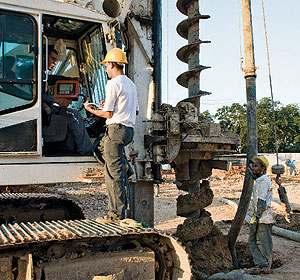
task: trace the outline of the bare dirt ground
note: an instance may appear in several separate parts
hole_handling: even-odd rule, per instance
[[[244,173],[243,169],[236,168],[228,172],[222,171],[214,171],[211,180],[211,187],[214,193],[214,199],[212,204],[206,208],[211,214],[213,219],[224,234],[228,233],[230,226],[230,221],[234,218],[235,212],[234,208],[222,202],[222,198],[226,198],[238,202],[241,193],[244,177]],[[285,280],[300,280],[300,244],[296,242],[282,238],[277,236],[273,236],[274,250],[274,266],[273,273],[264,277],[264,279]],[[169,174],[166,178],[167,182],[160,189],[160,201],[168,201],[168,210],[169,218],[166,222],[161,222],[156,225],[157,228],[171,232],[175,231],[177,225],[183,222],[184,218],[175,217],[176,213],[171,212],[171,206],[176,207],[176,195],[178,191],[175,186],[171,183],[172,178]],[[300,175],[296,176],[282,176],[283,184],[286,188],[289,199],[293,209],[300,209]],[[245,251],[248,234],[247,226],[243,226],[238,241],[242,244]],[[275,181],[274,184],[273,197],[275,202],[279,203],[280,201],[278,196]],[[286,223],[283,226],[299,232],[300,227]],[[240,256],[243,264],[243,258],[247,258],[248,264],[251,258],[247,250]],[[283,212],[277,207],[276,212],[281,219],[277,219],[281,222],[284,221]],[[282,226],[278,223],[277,225]]]
[[[214,193],[214,199],[212,204],[206,208],[211,214],[214,221],[224,234],[228,233],[230,226],[230,222],[233,218],[235,214],[235,209],[222,201],[222,197],[228,199],[238,202],[242,189],[244,170],[236,168],[228,172],[222,171],[214,171],[210,181],[211,187]],[[99,216],[104,215],[107,209],[107,199],[105,185],[102,183],[85,184],[80,183],[76,184],[62,184],[45,187],[25,187],[9,188],[5,191],[20,191],[25,192],[36,191],[56,193],[64,195],[73,199],[82,207],[87,218],[95,218]],[[183,223],[184,219],[176,216],[176,199],[183,191],[179,191],[173,183],[174,178],[174,174],[164,174],[165,182],[160,186],[158,196],[154,197],[155,203],[155,225],[158,229],[172,233],[175,232],[177,225]],[[275,267],[280,266],[274,269],[272,274],[264,277],[264,279],[285,280],[296,280],[300,279],[300,244],[296,242],[279,237],[273,235]],[[300,175],[295,176],[283,176],[283,185],[286,187],[287,193],[293,209],[300,209]],[[238,240],[242,245],[244,251],[240,258],[251,259],[245,245],[247,240],[248,231],[245,225],[241,232]],[[275,182],[273,195],[275,203],[280,201],[277,192]],[[300,232],[300,227],[293,227],[285,223],[283,226]],[[279,210],[278,214],[281,222],[285,220],[280,216],[283,213]]]

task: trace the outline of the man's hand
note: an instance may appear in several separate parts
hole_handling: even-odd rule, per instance
[[[252,224],[259,222],[258,221],[257,217],[256,217],[254,214],[251,218],[249,223]]]
[[[95,108],[95,104],[86,102],[83,104],[85,109],[89,112],[97,116],[98,117],[106,118],[107,119],[112,117],[113,113],[112,111],[104,111],[98,108]]]
[[[99,108],[97,108],[95,104],[91,103],[90,103],[86,101],[84,104],[83,103],[85,109],[91,113],[95,114],[95,111],[99,110]]]
[[[277,175],[275,179],[275,181],[278,185],[279,186],[283,185],[282,184],[282,181],[279,175]]]
[[[90,112],[90,111],[92,108],[91,109],[91,104],[87,101],[85,101],[84,104],[83,103],[85,109]]]

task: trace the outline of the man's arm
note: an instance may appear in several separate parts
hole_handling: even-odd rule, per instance
[[[286,209],[287,213],[290,213],[292,211],[291,206],[289,202],[286,190],[284,186],[282,186],[282,181],[279,174],[278,176],[277,174],[275,181],[278,185],[278,191],[279,197],[281,202],[285,204]]]
[[[87,102],[83,104],[85,105],[84,106],[87,111],[94,115],[98,117],[107,118],[105,119],[110,119],[112,117],[113,113],[112,111],[104,111],[99,109],[95,109],[92,107],[95,107],[91,104]]]
[[[266,209],[267,208],[267,204],[265,200],[259,198],[257,204],[257,211],[256,216],[259,220],[260,219],[263,213]]]

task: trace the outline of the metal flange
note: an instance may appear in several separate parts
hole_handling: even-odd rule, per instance
[[[186,88],[188,88],[189,80],[193,78],[199,78],[199,75],[203,70],[211,68],[210,66],[206,66],[200,65],[195,68],[190,70],[183,73],[177,77],[177,83],[182,86]]]
[[[193,2],[197,1],[199,0],[193,0],[195,1],[189,0],[178,0],[176,4],[177,9],[183,14],[187,16],[188,16],[188,9]],[[203,16],[208,18],[211,16],[207,15],[203,15]]]
[[[203,41],[199,39],[197,42],[184,46],[177,51],[177,56],[182,62],[187,63],[190,56],[191,52],[198,51],[199,51],[198,49],[201,44],[210,43],[212,42],[210,41]]]
[[[191,25],[197,21],[198,21],[202,19],[208,19],[211,17],[208,15],[204,15],[198,14],[192,18],[188,18],[179,23],[177,27],[177,31],[179,35],[185,39],[188,39],[188,30]]]

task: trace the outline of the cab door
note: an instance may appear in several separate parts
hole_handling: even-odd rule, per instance
[[[107,82],[107,77],[104,66],[98,62],[103,61],[106,51],[105,40],[103,30],[101,24],[96,28],[95,28],[89,32],[82,38],[79,40],[80,48],[87,78],[87,82],[89,87],[90,97],[90,101],[94,103],[99,104],[101,100],[105,100],[105,86]]]
[[[37,16],[34,17],[28,14],[3,10],[0,10],[0,154],[40,154],[41,150],[41,137],[38,137],[41,124],[40,118],[41,114],[40,106],[38,100],[38,31]]]

